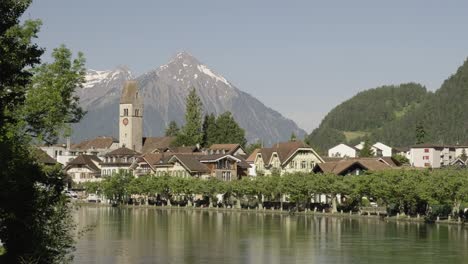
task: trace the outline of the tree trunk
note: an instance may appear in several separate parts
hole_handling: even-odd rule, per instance
[[[454,217],[458,216],[460,210],[461,202],[456,199],[455,198],[454,204],[452,210],[452,216],[454,216]]]
[[[213,197],[209,196],[209,208],[212,208],[213,207],[212,198]]]
[[[337,198],[336,194],[332,194],[332,213],[336,213],[338,212],[337,207]]]
[[[259,210],[263,210],[263,202],[264,198],[262,194],[260,194],[259,197],[260,198],[259,201],[258,208]]]

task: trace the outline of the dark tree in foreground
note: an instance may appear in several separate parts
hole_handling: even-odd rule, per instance
[[[31,144],[40,142],[53,143],[69,129],[67,123],[76,122],[84,115],[78,104],[78,99],[73,96],[76,87],[80,87],[84,80],[84,58],[80,53],[77,59],[73,59],[70,51],[63,46],[52,51],[53,62],[38,66],[43,50],[33,43],[41,24],[38,20],[27,20],[21,25],[19,19],[32,1],[3,0],[0,5],[0,94],[0,177],[0,238],[6,251],[0,258],[0,263],[63,263],[70,260],[70,253],[73,249],[72,223],[67,200],[63,194],[65,176],[59,167],[44,167],[38,163]]]

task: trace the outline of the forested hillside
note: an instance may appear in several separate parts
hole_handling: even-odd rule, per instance
[[[323,153],[330,147],[342,142],[353,144],[368,138],[375,141],[380,141],[393,146],[408,146],[416,143],[416,126],[422,126],[426,133],[425,142],[429,143],[450,144],[468,144],[468,62],[465,62],[455,74],[445,81],[441,87],[435,93],[427,92],[424,86],[414,83],[403,84],[398,86],[385,86],[361,92],[334,108],[322,121],[319,127],[313,131],[307,138],[309,143]]]

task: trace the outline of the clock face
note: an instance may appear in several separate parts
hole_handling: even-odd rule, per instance
[[[125,125],[125,127],[128,123],[128,119],[126,118],[125,117],[122,121],[123,125]]]

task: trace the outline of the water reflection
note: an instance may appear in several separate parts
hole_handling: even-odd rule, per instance
[[[230,212],[179,210],[164,210],[149,208],[138,208],[82,207],[74,214],[80,228],[96,224],[95,228],[80,238],[75,255],[75,263],[424,263],[464,263],[468,258],[468,230],[461,226],[415,224],[406,222],[387,222],[377,219],[328,218],[317,216],[295,216],[248,212],[242,213]]]

